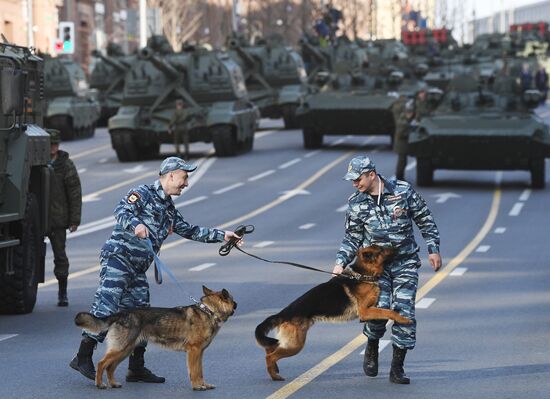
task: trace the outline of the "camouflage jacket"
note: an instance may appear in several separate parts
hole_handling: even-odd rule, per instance
[[[336,264],[345,266],[351,262],[359,248],[375,244],[393,248],[398,259],[416,255],[419,249],[414,237],[413,228],[413,221],[418,227],[427,244],[429,253],[439,253],[439,233],[431,213],[422,197],[406,182],[398,180],[388,180],[381,176],[380,177],[384,183],[384,188],[379,206],[371,195],[357,191],[349,198],[345,224],[346,232],[336,257]]]
[[[80,226],[81,218],[82,200],[81,183],[75,166],[66,151],[59,150],[56,159],[50,163],[53,169],[52,179],[51,183],[49,216],[51,228],[61,228],[65,229],[72,225]]]
[[[176,208],[170,195],[165,194],[158,179],[153,185],[143,185],[128,192],[115,209],[114,213],[117,222],[111,236],[102,248],[101,258],[116,255],[127,261],[138,270],[143,271],[147,270],[153,259],[153,255],[148,250],[144,239],[140,239],[133,233],[136,225],[143,224],[147,227],[154,251],[158,253],[162,244],[169,234],[174,232],[181,236],[192,240],[211,243],[224,241],[225,232],[212,228],[207,228],[189,224]]]

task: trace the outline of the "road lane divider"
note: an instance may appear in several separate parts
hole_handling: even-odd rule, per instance
[[[81,158],[94,153],[106,150],[111,148],[111,147],[110,143],[109,145],[105,145],[91,149],[70,156],[72,157],[69,157],[73,160]]]
[[[492,228],[495,222],[500,207],[501,191],[497,181],[497,187],[494,192],[490,209],[486,220],[482,227],[471,241],[445,267],[439,271],[417,291],[417,300],[424,298],[430,291],[440,283],[476,249]],[[267,397],[267,399],[282,399],[287,398],[325,372],[330,368],[344,359],[359,348],[366,343],[367,339],[362,333],[341,348],[284,386]]]

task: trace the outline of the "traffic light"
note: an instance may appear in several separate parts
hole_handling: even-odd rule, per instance
[[[57,52],[63,54],[73,54],[75,49],[75,29],[74,22],[68,21],[63,21],[59,23],[58,43],[62,45],[60,46],[56,45],[56,51],[58,46],[62,48]]]

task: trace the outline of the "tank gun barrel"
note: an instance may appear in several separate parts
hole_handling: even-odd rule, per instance
[[[307,39],[303,38],[299,40],[299,44],[302,46],[303,51],[314,58],[318,61],[322,63],[326,62],[327,61],[325,57],[321,51],[320,51],[308,42]]]
[[[102,53],[97,50],[93,50],[95,51],[92,51],[92,56],[93,56],[100,59],[120,72],[126,72],[130,67],[131,66],[122,61],[119,61],[109,57],[104,56]]]
[[[150,61],[157,68],[168,76],[173,79],[177,79],[181,76],[180,72],[171,65],[161,59],[155,55],[153,50],[147,47],[140,50],[139,54],[139,58],[141,59]]]
[[[257,67],[257,61],[249,54],[245,51],[239,43],[237,39],[233,38],[228,41],[228,47],[233,50],[237,52],[244,62],[245,63],[247,67],[253,69]]]

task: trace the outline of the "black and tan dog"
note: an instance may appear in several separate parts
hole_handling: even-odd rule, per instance
[[[105,369],[110,387],[117,388],[122,386],[114,380],[114,372],[119,363],[126,358],[141,341],[150,341],[173,350],[187,352],[187,364],[193,390],[204,390],[216,388],[205,382],[203,376],[202,358],[204,350],[208,347],[224,322],[233,314],[237,306],[230,293],[224,289],[216,293],[203,285],[204,294],[200,304],[182,307],[168,308],[143,308],[120,312],[103,319],[99,319],[88,313],[80,312],[75,318],[75,325],[93,333],[107,332],[107,339],[108,347],[104,356],[99,362],[96,374],[95,383],[98,388],[106,388],[102,380]]]
[[[391,310],[375,308],[380,291],[377,281],[382,273],[385,262],[391,257],[392,250],[377,246],[371,246],[358,250],[356,262],[344,270],[345,276],[338,276],[311,289],[277,314],[269,317],[256,327],[255,333],[256,339],[259,345],[265,348],[267,371],[273,380],[285,380],[279,374],[277,361],[283,358],[293,356],[300,352],[304,346],[308,329],[317,321],[338,322],[350,321],[358,318],[362,321],[377,319],[391,319],[403,324],[408,324],[412,321]],[[273,328],[278,330],[277,339],[266,336]]]

